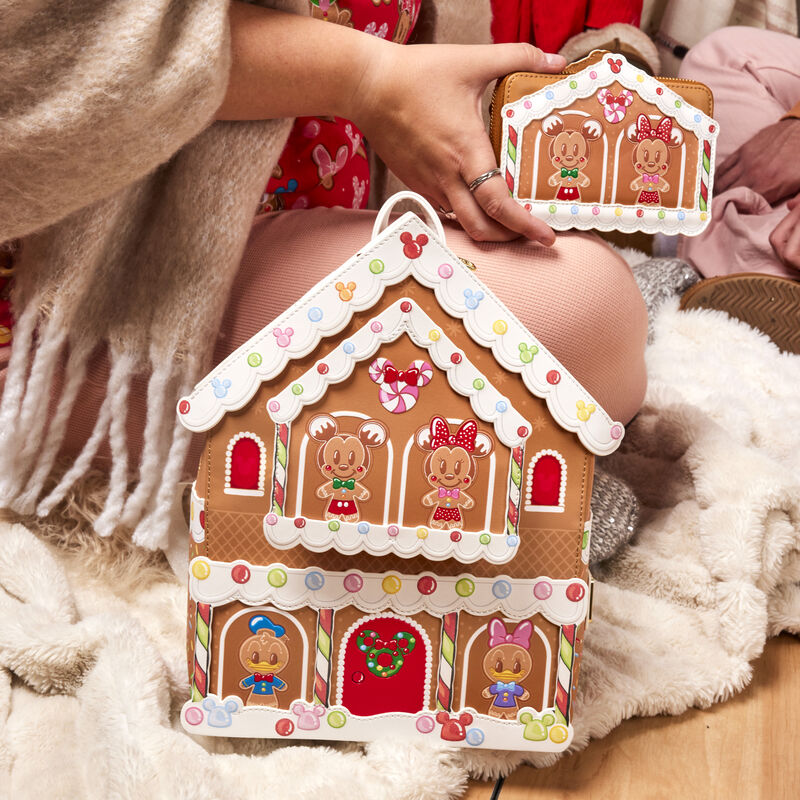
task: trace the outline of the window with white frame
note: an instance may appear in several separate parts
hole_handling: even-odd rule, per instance
[[[264,490],[267,452],[263,441],[258,435],[252,432],[241,432],[234,435],[229,441],[226,452],[225,469],[225,482],[224,493],[229,494],[251,496],[264,496]]]
[[[525,511],[552,512],[564,512],[567,474],[567,465],[561,454],[554,450],[544,449],[536,453],[530,460],[527,472],[525,503]]]

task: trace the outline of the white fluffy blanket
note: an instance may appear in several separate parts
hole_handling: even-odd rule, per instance
[[[648,355],[650,386],[645,407],[630,427],[623,449],[605,466],[630,481],[643,503],[642,525],[631,545],[599,569],[593,621],[589,628],[576,712],[576,749],[633,715],[676,714],[728,698],[749,683],[752,663],[770,635],[800,629],[800,357],[780,354],[766,338],[716,312],[679,313],[672,304],[661,311]],[[114,569],[89,571],[85,557],[49,547],[21,526],[0,527],[0,796],[17,798],[235,798],[242,800],[321,798],[331,793],[348,799],[445,798],[458,796],[469,774],[496,777],[521,762],[517,754],[469,752],[397,741],[339,748],[290,746],[284,743],[191,738],[178,727],[177,712],[186,695],[184,586],[163,572],[156,580],[117,583]]]

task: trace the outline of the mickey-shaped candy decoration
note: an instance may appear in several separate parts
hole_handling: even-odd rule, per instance
[[[519,702],[523,702],[529,698],[530,692],[522,686],[521,682],[528,677],[532,669],[532,660],[529,650],[532,625],[528,620],[519,623],[510,633],[501,619],[493,617],[488,626],[488,650],[483,661],[483,671],[493,683],[482,690],[482,696],[490,700],[488,715],[502,719],[515,719],[519,708]]]
[[[252,616],[248,624],[253,635],[247,638],[240,647],[239,654],[240,663],[250,674],[238,683],[241,688],[250,689],[250,693],[245,705],[257,705],[278,706],[278,700],[275,692],[285,692],[287,685],[277,674],[285,669],[289,661],[289,649],[284,627],[276,624],[267,616],[259,614]]]
[[[439,529],[455,529],[463,526],[463,512],[475,507],[475,500],[466,490],[474,483],[477,471],[477,459],[488,456],[493,448],[493,440],[486,434],[479,431],[475,419],[465,420],[453,434],[449,425],[441,416],[433,416],[430,425],[419,430],[415,439],[418,447],[427,453],[424,465],[426,479],[433,489],[420,498],[423,505],[433,507],[429,522],[431,527]]]
[[[326,520],[337,519],[347,522],[357,522],[360,517],[358,503],[367,501],[371,496],[371,492],[362,482],[368,474],[371,463],[371,450],[384,445],[388,437],[388,432],[384,424],[374,419],[363,421],[355,433],[339,432],[338,421],[328,414],[319,414],[311,419],[307,428],[309,436],[322,444],[317,451],[317,465],[326,482],[316,488],[316,496],[328,501],[324,516]]]
[[[440,737],[446,741],[463,741],[466,737],[467,732],[465,728],[473,722],[473,716],[468,712],[463,712],[459,715],[452,716],[445,711],[439,711],[436,715],[436,720],[442,727]]]
[[[411,409],[417,402],[420,388],[427,385],[433,377],[433,369],[430,363],[423,360],[415,360],[404,370],[398,370],[391,361],[385,358],[377,358],[370,364],[369,371],[370,378],[379,386],[379,401],[384,408],[392,413],[403,413]]]

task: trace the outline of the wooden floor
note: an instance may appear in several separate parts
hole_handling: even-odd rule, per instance
[[[780,800],[800,797],[800,642],[787,634],[770,641],[755,668],[755,676],[749,688],[734,698],[707,711],[692,710],[680,716],[628,720],[602,740],[592,742],[585,751],[562,759],[556,766],[547,769],[521,768],[499,784],[472,782],[463,800],[554,800],[562,798],[596,798],[606,800],[628,800],[716,798],[736,798]]]

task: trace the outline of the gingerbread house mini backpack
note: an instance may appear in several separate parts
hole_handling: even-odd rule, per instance
[[[188,649],[192,695],[181,712],[187,731],[207,735],[367,741],[383,737],[417,737],[470,747],[559,752],[570,745],[572,706],[591,597],[588,564],[591,515],[589,506],[594,457],[617,449],[624,431],[480,280],[480,273],[448,249],[441,224],[425,200],[408,192],[391,198],[378,215],[371,242],[225,360],[177,405],[184,426],[208,436],[191,497]],[[388,224],[397,199],[415,200],[428,222],[410,211]]]

